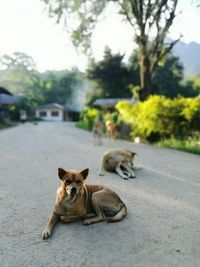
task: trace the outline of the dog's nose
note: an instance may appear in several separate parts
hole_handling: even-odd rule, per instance
[[[76,193],[76,187],[72,187],[71,190],[72,193]]]

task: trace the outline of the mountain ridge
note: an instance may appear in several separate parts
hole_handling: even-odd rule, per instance
[[[172,51],[173,55],[179,57],[179,58],[184,67],[184,74],[186,77],[189,76],[193,75],[200,74],[200,44],[195,41],[191,41],[190,43],[184,43],[183,41],[179,41],[174,47]]]

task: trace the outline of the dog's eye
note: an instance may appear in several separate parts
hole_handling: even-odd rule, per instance
[[[71,179],[67,179],[66,182],[66,183],[70,184],[71,183]]]
[[[77,184],[80,184],[82,182],[79,180],[77,180]]]

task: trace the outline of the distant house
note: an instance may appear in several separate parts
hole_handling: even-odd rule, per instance
[[[111,111],[115,109],[115,106],[118,102],[126,100],[127,101],[131,101],[129,102],[135,103],[136,101],[136,100],[132,98],[133,99],[127,98],[104,98],[102,99],[98,99],[93,102],[92,106],[98,108],[102,110],[109,110]]]
[[[10,111],[13,106],[17,101],[17,97],[15,96],[6,89],[2,87],[0,87],[0,122],[4,122],[9,120],[10,118]]]
[[[66,121],[78,121],[80,116],[80,112],[81,113],[83,109],[80,105],[72,104],[66,104],[64,108],[65,108],[65,114],[64,116]]]
[[[37,118],[41,118],[46,121],[63,121],[64,119],[64,107],[62,105],[55,103],[45,105],[36,107],[35,112],[35,114]]]

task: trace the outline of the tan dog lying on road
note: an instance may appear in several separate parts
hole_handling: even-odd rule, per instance
[[[101,221],[105,220],[109,222],[114,222],[122,220],[127,214],[127,209],[125,205],[116,193],[111,190],[104,187],[100,185],[94,185],[84,184],[84,181],[88,175],[89,169],[85,169],[81,171],[71,170],[67,171],[59,167],[58,171],[58,175],[61,180],[61,184],[57,191],[56,199],[54,207],[47,224],[42,234],[43,239],[47,239],[51,235],[53,227],[59,218],[66,223],[80,220],[84,219],[84,224],[87,225]]]
[[[133,170],[133,160],[135,156],[137,153],[126,150],[116,149],[112,149],[108,150],[102,155],[99,172],[99,175],[104,175],[103,169],[104,170],[111,172],[117,172],[121,178],[122,177],[124,179],[135,178],[135,174]]]

